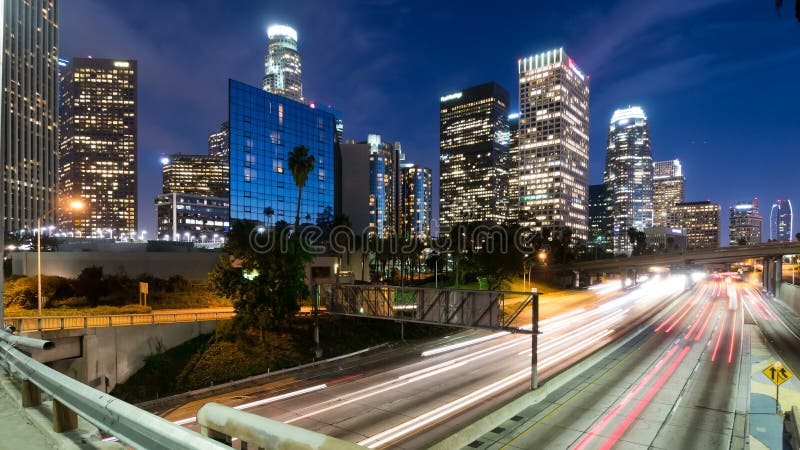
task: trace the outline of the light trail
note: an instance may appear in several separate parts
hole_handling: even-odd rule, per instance
[[[499,332],[478,338],[476,338],[458,343],[436,348],[422,352],[421,355],[425,357],[444,353],[491,340],[510,334],[510,332],[504,331],[503,332]]]
[[[694,341],[698,341],[701,337],[709,323],[711,319],[715,314],[714,308],[712,307],[703,325],[695,336]],[[712,300],[712,304],[713,306],[713,302]]]
[[[672,346],[669,350],[639,381],[601,420],[591,428],[580,442],[574,448],[574,450],[583,450],[593,438],[618,415],[620,410],[646,385],[672,356],[678,350],[678,344]]]
[[[701,322],[706,312],[711,309],[713,313],[713,302],[707,301],[702,311],[697,317],[694,322],[692,326],[689,330],[684,337],[684,339],[689,340],[693,332],[696,328]]]
[[[734,312],[731,323],[731,332],[730,345],[728,359],[728,363],[731,363],[732,361],[734,346],[734,342],[736,334],[736,318],[738,311],[738,307]]]
[[[473,392],[459,399],[450,402],[412,419],[375,435],[358,443],[369,448],[375,448],[390,442],[426,426],[440,418],[467,407],[501,390],[530,376],[531,368],[526,368]],[[542,361],[540,367],[544,368],[563,358],[580,351],[613,332],[613,330],[605,330],[605,331],[575,347]]]
[[[601,450],[606,450],[611,449],[622,436],[631,424],[639,415],[642,411],[650,402],[657,392],[658,393],[666,382],[672,375],[688,353],[691,347],[687,344],[676,358],[643,397],[629,413],[600,447]]]
[[[713,362],[715,361],[720,342],[722,337],[724,333],[725,325],[727,321],[727,314],[728,310],[726,309],[723,314],[723,318],[720,324],[720,329],[715,345],[711,360]]]

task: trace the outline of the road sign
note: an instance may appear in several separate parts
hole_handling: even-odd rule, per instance
[[[771,381],[777,386],[779,386],[786,381],[792,377],[793,377],[793,373],[780,362],[776,360],[776,362],[762,371],[766,376]]]

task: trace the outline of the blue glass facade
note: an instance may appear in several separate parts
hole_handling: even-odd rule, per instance
[[[274,212],[269,222],[273,224],[283,220],[293,225],[296,211],[298,191],[288,165],[288,155],[297,146],[306,146],[316,162],[303,190],[300,211],[300,222],[314,224],[332,218],[335,212],[334,154],[335,134],[335,118],[333,114],[262,90],[230,79],[229,84],[230,167],[230,220],[250,220],[258,222],[267,222],[264,211],[269,206]]]

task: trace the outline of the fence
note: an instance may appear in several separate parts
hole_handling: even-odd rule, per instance
[[[54,316],[32,317],[5,317],[5,326],[13,326],[19,332],[26,332],[106,327],[139,325],[220,320],[232,318],[235,314],[234,312],[198,312],[194,313],[140,314],[118,315],[83,316]]]

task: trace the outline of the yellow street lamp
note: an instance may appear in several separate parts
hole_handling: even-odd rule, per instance
[[[37,293],[38,303],[38,314],[40,318],[42,315],[42,309],[43,305],[42,300],[42,281],[41,258],[41,239],[42,225],[41,227],[42,215],[37,218],[37,279],[38,289]],[[86,203],[80,199],[73,199],[68,204],[68,209],[72,211],[81,211],[86,207]],[[55,212],[55,209],[45,214],[46,215],[51,212]]]

